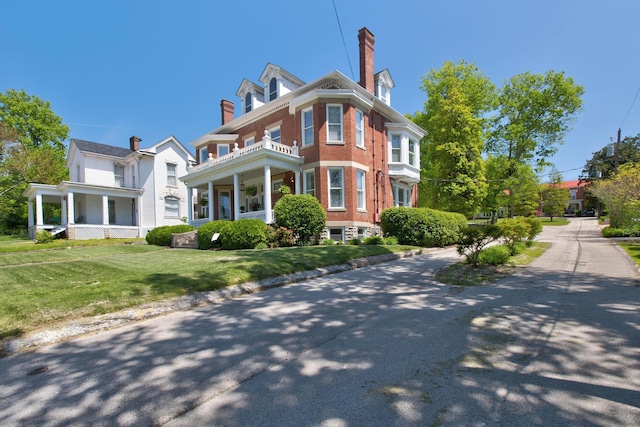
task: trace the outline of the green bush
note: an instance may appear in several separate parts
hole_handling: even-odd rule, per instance
[[[258,244],[257,244],[254,249],[256,250],[260,250],[267,249],[268,247],[267,243],[262,242]]]
[[[393,236],[386,236],[388,237],[384,237],[384,245],[398,245],[398,241],[397,237]]]
[[[228,226],[224,228],[224,232],[220,236],[222,248],[226,250],[249,249],[255,248],[258,244],[262,243],[266,244],[267,234],[266,224],[262,221],[258,219],[239,219],[231,222]]]
[[[48,231],[45,230],[36,232],[36,243],[48,243],[54,240],[54,236]]]
[[[370,236],[363,239],[363,244],[366,245],[383,245],[384,243],[384,239],[380,236]]]
[[[349,240],[348,244],[351,245],[360,245],[362,243],[360,239],[358,238],[354,238],[350,240]]]
[[[504,245],[494,245],[496,246],[491,246],[480,251],[479,256],[479,265],[500,265],[504,264],[509,260],[510,256],[510,252],[509,248]]]
[[[457,243],[468,226],[466,219],[462,214],[446,212],[425,208],[394,207],[386,209],[381,213],[381,228],[386,236],[395,236],[400,244],[431,247],[436,246],[441,247]]]
[[[267,243],[268,247],[272,248],[283,247],[289,247],[295,245],[296,240],[293,231],[287,228],[278,226],[277,224],[272,225],[267,225]]]
[[[199,227],[197,235],[199,249],[206,250],[213,248],[221,248],[221,239],[219,238],[215,241],[211,240],[214,234],[218,233],[222,234],[226,227],[227,227],[231,224],[231,220],[216,220],[204,224]]]
[[[320,245],[325,246],[330,246],[335,244],[336,242],[332,239],[328,238],[324,238],[320,243]]]
[[[536,236],[542,232],[543,228],[542,221],[534,216],[524,218],[524,221],[530,226],[529,231],[527,235],[526,242],[527,246],[531,246]]]
[[[511,255],[518,255],[526,251],[527,247],[527,243],[523,241],[519,242],[517,242],[514,246],[511,252]]]
[[[511,254],[514,254],[515,246],[518,242],[523,242],[528,238],[531,228],[531,227],[524,218],[520,217],[516,218],[507,218],[497,223],[498,228],[500,229],[500,233],[504,240],[504,244],[508,247]]]
[[[479,256],[482,250],[489,244],[499,239],[500,237],[500,231],[498,227],[494,225],[487,225],[485,226],[477,226],[469,227],[466,229],[457,245],[457,252],[461,255],[466,257],[466,262],[476,267],[479,263]]]
[[[145,239],[149,245],[166,246],[171,246],[171,235],[176,234],[183,233],[195,230],[195,227],[187,224],[178,224],[180,225],[162,226],[158,227],[151,230],[146,235]]]
[[[619,228],[608,226],[604,228],[602,232],[604,237],[640,237],[640,225],[628,228]]]
[[[311,237],[319,233],[325,228],[326,220],[326,214],[320,203],[314,196],[306,194],[285,194],[274,206],[275,221],[279,226],[291,229],[298,239],[298,244],[306,244],[310,241]]]

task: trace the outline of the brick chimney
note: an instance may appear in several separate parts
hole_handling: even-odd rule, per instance
[[[220,104],[221,108],[222,120],[222,125],[226,124],[234,119],[234,106],[233,102],[226,100],[222,99]]]
[[[131,136],[129,142],[130,140],[130,149],[133,151],[137,151],[140,149],[140,145],[139,143],[143,140],[138,136]]]
[[[374,36],[365,26],[358,32],[360,59],[360,79],[359,84],[369,92],[375,95],[374,70],[374,43],[375,41]]]

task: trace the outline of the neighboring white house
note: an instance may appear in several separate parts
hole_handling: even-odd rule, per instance
[[[140,137],[130,137],[130,149],[75,139],[71,140],[67,157],[70,179],[57,185],[29,184],[23,195],[28,198],[28,224],[30,237],[35,238],[36,231],[47,230],[57,232],[66,231],[69,239],[121,238],[144,237],[148,231],[158,226],[180,224],[189,212],[186,186],[177,178],[187,173],[187,167],[196,161],[193,157],[175,137],[171,136],[146,149],[139,149]],[[54,217],[50,212],[60,212],[60,217]]]

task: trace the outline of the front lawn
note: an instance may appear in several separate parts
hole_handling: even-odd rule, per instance
[[[348,245],[299,247],[265,250],[222,251],[179,250],[141,244],[113,244],[106,246],[65,246],[59,249],[0,253],[0,339],[32,331],[44,325],[80,317],[107,313],[142,304],[200,291],[208,291],[227,286],[330,265],[341,264],[350,259],[415,249],[409,246],[394,245],[390,246]]]
[[[623,248],[631,257],[636,264],[640,267],[640,240],[631,240],[627,241],[618,241],[617,244]]]

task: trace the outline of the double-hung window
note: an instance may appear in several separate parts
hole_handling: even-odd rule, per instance
[[[280,143],[281,141],[281,130],[279,126],[278,127],[271,129],[269,132],[271,139],[272,142]]]
[[[303,176],[304,184],[304,194],[309,194],[315,197],[315,171],[312,169],[313,170],[305,171]]]
[[[332,142],[343,142],[343,109],[342,105],[327,105],[326,109],[327,111],[327,141]]]
[[[314,142],[313,116],[313,111],[312,108],[302,111],[302,146],[312,145]]]
[[[400,135],[394,134],[393,134],[391,138],[391,162],[397,163],[401,162],[401,139]]]
[[[167,163],[167,185],[170,186],[177,186],[176,165],[176,164]]]
[[[407,187],[402,185],[393,185],[392,187],[394,203],[394,206],[411,206],[411,195],[412,191],[411,187]]]
[[[114,164],[114,176],[115,186],[120,187],[124,187],[125,185],[124,169],[124,165],[116,164]]]
[[[204,147],[199,149],[200,157],[200,162],[201,164],[207,161],[208,159],[208,148],[206,147]]]
[[[417,166],[416,163],[416,150],[417,146],[416,145],[416,141],[412,139],[409,139],[408,144],[408,148],[409,164],[413,166]]]
[[[329,167],[328,170],[329,194],[329,208],[344,208],[344,168],[340,167]]]
[[[217,147],[217,156],[220,157],[229,154],[229,145],[227,144],[218,144]]]
[[[165,217],[170,218],[179,218],[180,199],[174,197],[169,196],[165,198]]]
[[[357,210],[366,210],[366,197],[365,190],[366,186],[365,175],[365,171],[361,170],[356,170],[356,190]]]
[[[355,133],[356,139],[356,146],[361,148],[365,148],[364,129],[364,115],[362,111],[356,109],[356,116],[355,125],[356,135]]]
[[[248,147],[254,144],[255,142],[255,138],[253,137],[251,137],[244,140],[244,147]]]

